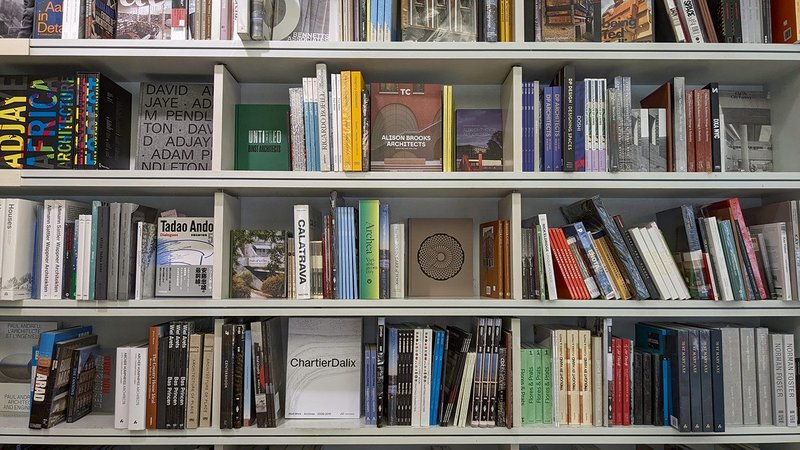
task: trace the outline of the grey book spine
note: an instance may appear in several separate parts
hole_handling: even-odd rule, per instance
[[[700,370],[702,389],[702,432],[714,432],[714,403],[712,373],[712,354],[709,330],[704,329],[699,329]]]
[[[786,407],[785,375],[783,335],[778,334],[770,334],[771,357],[772,377],[773,381],[772,390],[773,418],[773,425],[778,426],[787,426]]]
[[[675,77],[673,81],[673,129],[674,172],[687,172],[688,168],[687,143],[687,130],[685,100],[685,77]]]
[[[796,370],[795,363],[794,338],[794,334],[784,334],[784,348],[786,399],[786,412],[787,426],[792,427],[797,427],[798,423],[797,414]]]
[[[108,253],[110,206],[103,204],[98,210],[98,229],[96,247],[96,257],[95,296],[96,300],[107,300],[107,287],[109,263]]]
[[[307,170],[306,163],[305,136],[304,131],[305,127],[304,123],[303,104],[303,88],[289,88],[289,95],[290,117],[290,133],[291,153],[292,171],[303,171]]]
[[[742,393],[743,404],[742,406],[743,412],[743,425],[758,425],[758,402],[756,372],[755,335],[753,328],[740,328],[741,361]]]
[[[107,296],[107,300],[117,300],[118,286],[117,282],[119,274],[120,230],[120,222],[121,204],[116,202],[110,204],[109,219],[108,250],[109,259],[108,257]]]
[[[688,329],[689,341],[689,359],[690,387],[689,391],[691,408],[691,431],[700,433],[703,429],[703,402],[701,369],[700,356],[700,341],[698,329]]]
[[[756,369],[757,382],[758,402],[759,425],[772,425],[772,395],[771,391],[772,383],[772,379],[770,369],[770,355],[769,332],[767,328],[760,327],[755,329]]]
[[[742,408],[742,383],[741,385],[739,329],[730,327],[725,327],[721,329],[722,333],[723,347],[723,376],[727,401],[725,412],[725,420],[726,426],[737,425],[743,425]]]
[[[119,260],[118,264],[117,289],[117,300],[129,300],[128,290],[130,273],[130,257],[131,247],[130,243],[131,239],[131,219],[133,212],[138,205],[130,203],[122,203],[120,209],[119,236],[119,251],[116,255]]]

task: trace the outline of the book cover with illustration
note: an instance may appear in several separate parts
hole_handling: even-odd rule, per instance
[[[212,285],[212,259],[214,251],[213,232],[214,227],[213,218],[207,217],[162,217],[158,219],[156,269],[156,297],[210,297]]]
[[[116,0],[91,0],[86,3],[87,8],[83,28],[83,37],[89,39],[113,39],[117,30],[117,25],[118,9],[123,5]],[[125,6],[131,7],[130,0],[125,0]]]
[[[135,167],[142,170],[210,170],[213,127],[213,84],[167,82],[159,83],[143,82],[141,86],[138,125],[138,148]]]
[[[116,39],[165,40],[171,39],[171,18],[172,0],[126,0],[118,3]]]
[[[474,296],[473,258],[473,219],[431,219],[413,218],[408,220],[408,281],[409,297],[416,298],[434,297],[449,298],[469,298]]]
[[[438,84],[386,83],[372,83],[371,88],[371,145],[370,170],[375,171],[442,171],[442,86]]]
[[[721,90],[719,94],[719,100],[721,111],[721,123],[724,128],[724,140],[723,144],[726,166],[724,171],[735,172],[754,172],[773,171],[773,158],[770,95],[769,91],[751,90]]]
[[[272,31],[272,40],[309,41],[340,41],[338,33],[340,18],[338,0],[277,0],[274,5],[275,10],[273,18],[274,24]]]
[[[0,77],[0,144],[0,169],[23,169],[26,148],[27,130],[26,124],[28,107],[27,101],[28,77],[21,75]]]
[[[231,235],[231,298],[286,298],[286,273],[287,233],[281,230],[232,230]]]
[[[498,109],[461,109],[456,111],[456,171],[503,171],[503,132],[502,111]]]
[[[547,0],[542,3],[542,9],[540,13],[542,41],[574,42],[652,42],[654,38],[653,23],[653,0]]]
[[[0,412],[26,414],[30,411],[31,371],[32,347],[38,344],[40,334],[45,331],[56,330],[59,326],[59,322],[0,321]]]
[[[361,410],[362,318],[299,318],[291,317],[288,322],[288,337],[286,361],[286,418],[335,419],[359,419]]]
[[[475,42],[477,37],[478,21],[479,16],[478,9],[483,3],[476,0],[443,0],[435,2],[421,2],[413,0],[400,0],[401,5],[400,20],[401,40],[406,41],[429,42]]]
[[[289,105],[237,104],[236,112],[235,170],[261,170],[284,171],[290,170],[289,143]]]

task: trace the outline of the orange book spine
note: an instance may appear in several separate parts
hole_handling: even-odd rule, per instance
[[[343,71],[341,75],[342,135],[342,162],[343,170],[347,172],[354,170],[353,166],[352,127],[351,97],[352,93],[351,88],[351,71]]]
[[[149,327],[148,340],[147,378],[146,395],[146,419],[145,423],[146,429],[156,429],[157,411],[158,406],[157,399],[158,373],[158,357],[159,335],[159,326]]]
[[[352,166],[352,170],[358,172],[362,171],[362,114],[361,95],[364,85],[364,80],[360,71],[353,71],[351,74],[351,128]]]
[[[800,42],[800,0],[790,1],[792,0],[778,0],[771,3],[773,39],[773,43],[795,43]]]

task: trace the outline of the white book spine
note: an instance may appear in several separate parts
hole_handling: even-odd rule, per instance
[[[608,160],[608,147],[607,143],[608,129],[607,119],[608,115],[607,106],[607,79],[598,79],[598,104],[597,111],[599,119],[598,122],[598,130],[599,136],[597,160],[599,164],[599,172],[606,172],[608,167],[607,158]]]
[[[770,334],[770,343],[772,351],[771,359],[773,386],[772,394],[773,414],[773,425],[778,426],[787,426],[787,417],[786,384],[784,354],[784,347],[783,336],[779,334]]]
[[[662,233],[654,223],[650,223],[647,228],[654,245],[654,249],[662,259],[670,277],[677,298],[686,300],[690,299],[690,295],[684,279],[678,269],[674,259],[671,256],[671,252],[668,247]]]
[[[551,300],[557,300],[557,293],[553,263],[551,246],[548,229],[549,230],[547,218],[547,214],[538,214],[538,222],[541,227],[542,237],[542,252],[544,261],[545,275],[547,286],[547,298]]]
[[[145,430],[145,424],[146,401],[147,379],[147,356],[148,348],[146,347],[134,347],[130,349],[129,363],[131,367],[130,376],[128,380],[129,384],[128,395],[129,400],[128,407],[128,430]]]
[[[144,281],[142,277],[143,272],[142,267],[144,254],[143,249],[144,242],[143,223],[139,223],[137,227],[137,236],[136,240],[137,244],[136,251],[136,263],[135,267],[136,273],[134,293],[134,299],[139,300],[143,299],[143,287]]]
[[[794,201],[790,201],[791,209],[791,231],[792,235],[791,238],[794,243],[793,247],[794,253],[789,256],[794,259],[793,267],[795,271],[793,279],[794,282],[792,288],[794,298],[800,299],[800,221],[800,217],[798,214],[798,202],[793,200]]]
[[[791,283],[791,265],[789,259],[790,258],[789,251],[790,248],[789,243],[789,237],[787,234],[787,224],[782,222],[780,225],[780,236],[781,242],[777,250],[780,252],[782,265],[781,278],[781,282],[783,298],[781,299],[788,301],[794,300]]]
[[[76,260],[76,264],[74,276],[75,278],[75,300],[82,300],[83,290],[84,286],[83,285],[84,263],[83,241],[84,237],[84,230],[85,222],[79,218],[75,223],[75,234],[76,238],[73,243],[73,250],[76,254],[75,258]]]
[[[390,297],[394,299],[400,299],[405,298],[405,266],[406,262],[405,253],[405,224],[392,224],[390,228]]]
[[[64,0],[62,4],[62,24],[61,39],[78,39],[78,29],[75,14],[75,10],[78,9],[78,0]]]
[[[665,9],[668,15],[674,31],[675,37],[677,43],[685,43],[686,39],[685,35],[678,10],[674,0],[663,0],[664,2]]]
[[[343,120],[342,101],[342,97],[341,74],[337,74],[336,80],[337,88],[337,96],[336,100],[337,104],[337,109],[336,113],[337,117],[337,123],[338,135],[337,139],[338,151],[337,155],[340,171],[344,171],[343,166],[343,137],[342,128]]]
[[[308,205],[294,205],[294,231],[295,253],[295,272],[296,294],[297,299],[311,299],[310,246],[310,213]]]
[[[336,80],[336,74],[330,74],[329,111],[329,142],[330,150],[331,170],[335,172],[340,172],[339,160],[336,156],[339,150],[337,144],[338,138],[337,136],[338,130],[336,118],[336,93],[337,89]]]
[[[329,119],[328,84],[327,68],[324,63],[316,64],[316,82],[318,109],[318,132],[319,136],[320,166],[322,172],[327,172],[331,170],[331,155],[329,137],[329,130],[330,126]]]
[[[64,229],[66,221],[65,212],[66,206],[64,200],[57,200],[54,205],[54,219],[52,223],[52,239],[51,244],[52,248],[50,270],[51,283],[50,288],[49,299],[60,299],[62,290],[63,261]]]
[[[718,225],[715,217],[710,217],[705,220],[707,229],[711,242],[711,252],[714,260],[715,274],[718,278],[718,284],[722,293],[722,300],[729,301],[734,301],[733,292],[726,262],[724,256]]]
[[[649,238],[649,233],[643,228],[630,228],[629,232],[633,240],[635,245],[644,259],[646,264],[650,270],[654,282],[661,298],[665,300],[675,299],[671,286],[666,270],[662,261],[654,251],[652,242]]]
[[[698,13],[695,7],[693,0],[678,0],[678,3],[683,20],[686,25],[688,33],[691,39],[692,43],[704,43],[705,41],[703,36],[703,32]]]
[[[251,40],[250,27],[251,15],[250,4],[250,0],[233,0],[235,19],[235,34],[242,40]]]
[[[421,384],[422,384],[420,420],[420,426],[424,428],[430,427],[430,403],[431,383],[432,379],[431,374],[433,339],[433,330],[428,327],[423,330],[423,339],[422,344],[423,356],[422,375]]]
[[[794,338],[794,334],[784,334],[784,350],[785,372],[786,408],[786,414],[787,426],[792,427],[797,427],[798,423],[797,414],[797,402],[796,379],[795,361]]]
[[[593,425],[593,400],[592,377],[593,370],[592,351],[592,338],[589,330],[579,330],[579,342],[580,360],[579,385],[581,393],[581,425]]]
[[[129,380],[130,370],[129,365],[130,347],[117,347],[116,352],[115,404],[114,413],[114,425],[115,429],[128,429]]]
[[[599,427],[603,426],[604,398],[602,389],[603,385],[602,381],[603,377],[603,365],[602,352],[603,350],[602,337],[593,335],[591,344],[592,360],[592,377],[590,382],[592,389],[592,403],[593,407],[592,418],[592,423],[595,427]]]
[[[17,199],[9,199],[2,202],[4,206],[2,208],[3,225],[0,231],[0,243],[4,243],[0,252],[0,259],[2,266],[2,290],[0,297],[4,300],[17,300],[31,298],[32,294],[30,281],[33,273],[34,245],[34,233],[38,204],[29,200]]]
[[[420,328],[414,329],[413,346],[412,393],[411,418],[411,427],[417,428],[421,426],[420,418],[422,411],[422,376],[423,354],[422,344],[423,340],[424,330]]]
[[[11,246],[16,244],[16,240],[12,238],[11,242],[7,242],[6,237],[10,232],[13,233],[16,228],[16,214],[8,212],[8,203],[15,201],[12,199],[0,199],[0,218],[2,218],[2,224],[0,224],[0,289],[6,291],[2,288],[8,284],[13,272],[14,260],[12,255]],[[4,300],[11,300],[4,292],[0,292],[0,297]]]
[[[756,349],[756,353],[758,404],[759,424],[768,426],[772,425],[772,395],[771,390],[772,384],[772,380],[770,368],[770,355],[769,330],[766,328],[760,327],[755,329]]]
[[[84,223],[83,235],[81,242],[81,246],[83,253],[83,268],[82,281],[83,283],[82,300],[89,300],[89,285],[90,275],[89,271],[91,254],[91,248],[92,242],[91,237],[92,219],[92,215],[82,215]]]

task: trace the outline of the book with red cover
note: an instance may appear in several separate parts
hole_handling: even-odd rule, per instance
[[[621,339],[622,355],[621,367],[622,377],[622,425],[631,425],[631,384],[630,367],[632,359],[631,356],[631,341],[628,339]]]
[[[623,415],[622,410],[622,392],[623,388],[622,371],[622,353],[623,351],[621,338],[612,338],[613,377],[613,399],[612,403],[613,425],[622,425],[623,423],[622,419]]]
[[[711,124],[710,91],[705,89],[694,90],[694,122],[696,154],[696,168],[698,172],[712,172],[712,152]]]
[[[666,109],[667,149],[666,153],[667,157],[667,171],[674,171],[673,128],[673,90],[671,82],[667,82],[654,91],[645,98],[641,100],[640,104],[642,108],[661,108]]]
[[[554,250],[554,260],[556,268],[556,278],[557,290],[560,297],[563,294],[568,295],[570,299],[590,299],[588,291],[578,269],[577,264],[571,251],[568,246],[562,229],[558,228],[550,228],[551,246]]]
[[[688,172],[697,172],[696,132],[695,113],[694,103],[695,105],[695,91],[687,89],[685,93],[686,124],[687,148],[687,167]]]
[[[703,211],[706,216],[712,215],[719,220],[731,220],[735,223],[739,233],[742,237],[741,241],[746,254],[744,256],[748,260],[756,290],[756,299],[764,299],[768,298],[762,281],[762,277],[758,268],[757,261],[753,250],[749,231],[744,219],[738,197],[729,199],[704,206]]]

